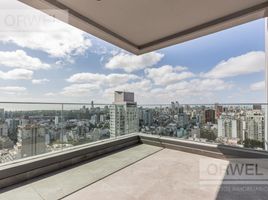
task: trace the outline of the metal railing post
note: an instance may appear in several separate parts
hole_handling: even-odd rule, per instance
[[[264,136],[265,150],[268,150],[268,104],[267,106],[268,100],[268,21],[266,17],[265,19],[265,51],[265,93],[266,97],[265,114],[265,131]]]
[[[61,149],[63,149],[63,125],[64,121],[63,114],[64,104],[61,104],[61,137],[60,135],[61,143]]]

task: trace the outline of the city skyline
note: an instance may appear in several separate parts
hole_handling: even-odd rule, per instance
[[[139,106],[135,101],[135,94],[130,92],[120,91],[115,91],[113,103],[109,105],[97,105],[93,103],[85,105],[70,104],[64,105],[63,110],[52,108],[44,110],[39,106],[33,105],[33,110],[28,110],[20,109],[11,111],[1,104],[0,111],[0,163],[7,162],[23,158],[51,152],[59,151],[60,149],[111,138],[115,138],[124,135],[140,133],[159,136],[177,138],[198,142],[203,142],[215,144],[222,144],[264,150],[265,146],[265,110],[264,106],[260,104],[238,105],[223,105],[217,103],[213,105],[183,105],[178,102],[172,102],[168,105],[164,106]]]
[[[182,103],[215,103],[265,102],[264,79],[264,20],[262,19],[204,37],[140,56],[135,56],[114,46],[61,22],[54,21],[43,27],[36,26],[32,31],[22,32],[18,30],[11,32],[4,31],[0,32],[0,90],[4,95],[0,101],[31,101],[54,102],[88,102],[92,100],[97,103],[111,103],[114,90],[122,90],[134,92],[136,96],[136,101],[141,104],[163,103],[167,104],[172,101],[178,101]],[[3,0],[0,5],[8,9],[29,9],[29,15],[37,14],[43,16],[40,12],[14,0],[10,1]]]

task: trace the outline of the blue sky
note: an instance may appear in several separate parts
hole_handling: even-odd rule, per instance
[[[45,24],[41,19],[37,24],[31,25],[29,29],[21,31],[21,27],[18,20],[12,28],[3,23],[3,15],[2,13],[1,29],[6,26],[0,33],[0,90],[1,94],[0,101],[33,101],[56,102],[88,102],[92,100],[99,103],[111,103],[113,99],[113,91],[117,90],[134,91],[138,103],[168,103],[172,101],[178,101],[182,103],[212,103],[261,102],[265,102],[264,83],[264,20],[259,20],[187,42],[153,52],[140,56],[136,56],[59,21],[53,21]],[[0,6],[13,14],[14,20],[18,14],[17,9],[24,13],[26,8],[28,17],[39,15],[45,18],[49,17],[15,0],[2,0]]]

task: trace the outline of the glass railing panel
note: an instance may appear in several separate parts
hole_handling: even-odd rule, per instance
[[[90,103],[86,104],[74,103],[30,103],[0,102],[0,163],[6,163],[12,161],[35,156],[47,153],[51,153],[76,146],[111,139],[115,139],[130,134],[139,132],[139,122],[137,104],[96,104]]]
[[[4,163],[15,160],[29,157],[60,150],[60,148],[56,145],[60,140],[61,126],[60,128],[61,104],[18,103],[0,103],[0,163]]]
[[[147,134],[151,134],[165,137],[169,137],[207,143],[222,144],[240,147],[257,149],[260,150],[265,150],[265,114],[266,104],[203,104],[181,105],[177,103],[173,103],[169,105],[139,105],[139,118],[140,132]]]
[[[2,103],[0,105],[0,163],[4,163],[47,153],[51,153],[76,146],[116,138],[137,132],[153,135],[160,137],[170,137],[175,139],[188,140],[205,143],[222,144],[246,148],[251,148],[261,150],[265,149],[265,134],[266,126],[265,122],[266,104],[194,104],[182,105],[177,103],[157,105],[115,104],[82,104],[78,103],[74,104],[48,103]]]

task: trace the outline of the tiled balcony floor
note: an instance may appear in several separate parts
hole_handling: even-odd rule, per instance
[[[255,199],[253,200],[267,199],[268,191],[260,191],[256,192],[248,191],[228,191],[229,186],[234,186],[232,185],[226,185],[222,186],[222,182],[220,181],[216,184],[203,185],[205,184],[200,182],[200,177],[199,164],[201,159],[214,163],[228,164],[229,162],[225,160],[221,160],[174,150],[164,149],[128,167],[123,169],[118,172],[87,187],[63,199],[66,200],[76,200],[80,199],[87,200],[109,200],[113,199],[120,200],[198,200],[223,200],[239,199],[248,200]],[[241,184],[238,188],[245,188]]]
[[[184,200],[189,199],[193,200],[204,199],[216,199],[218,192],[218,186],[214,186],[206,188],[199,188],[199,160],[202,156],[169,149],[164,149],[128,167],[77,192],[63,199],[66,200],[74,200],[83,199],[88,200],[92,199],[97,200],[109,200],[113,199],[122,200],[140,200],[144,199],[149,200],[176,200],[180,199]]]
[[[216,159],[169,149],[164,149],[148,145],[139,145],[134,147],[99,159],[47,177],[27,184],[5,192],[0,195],[0,200],[12,200],[25,199],[46,200],[63,198],[65,200],[114,200],[178,200],[194,200],[233,199],[267,199],[268,192],[250,192],[240,191],[232,192],[220,191],[221,183],[207,186],[200,185],[200,175],[199,164],[201,159],[205,159],[211,161],[221,162],[226,164],[229,161]]]

